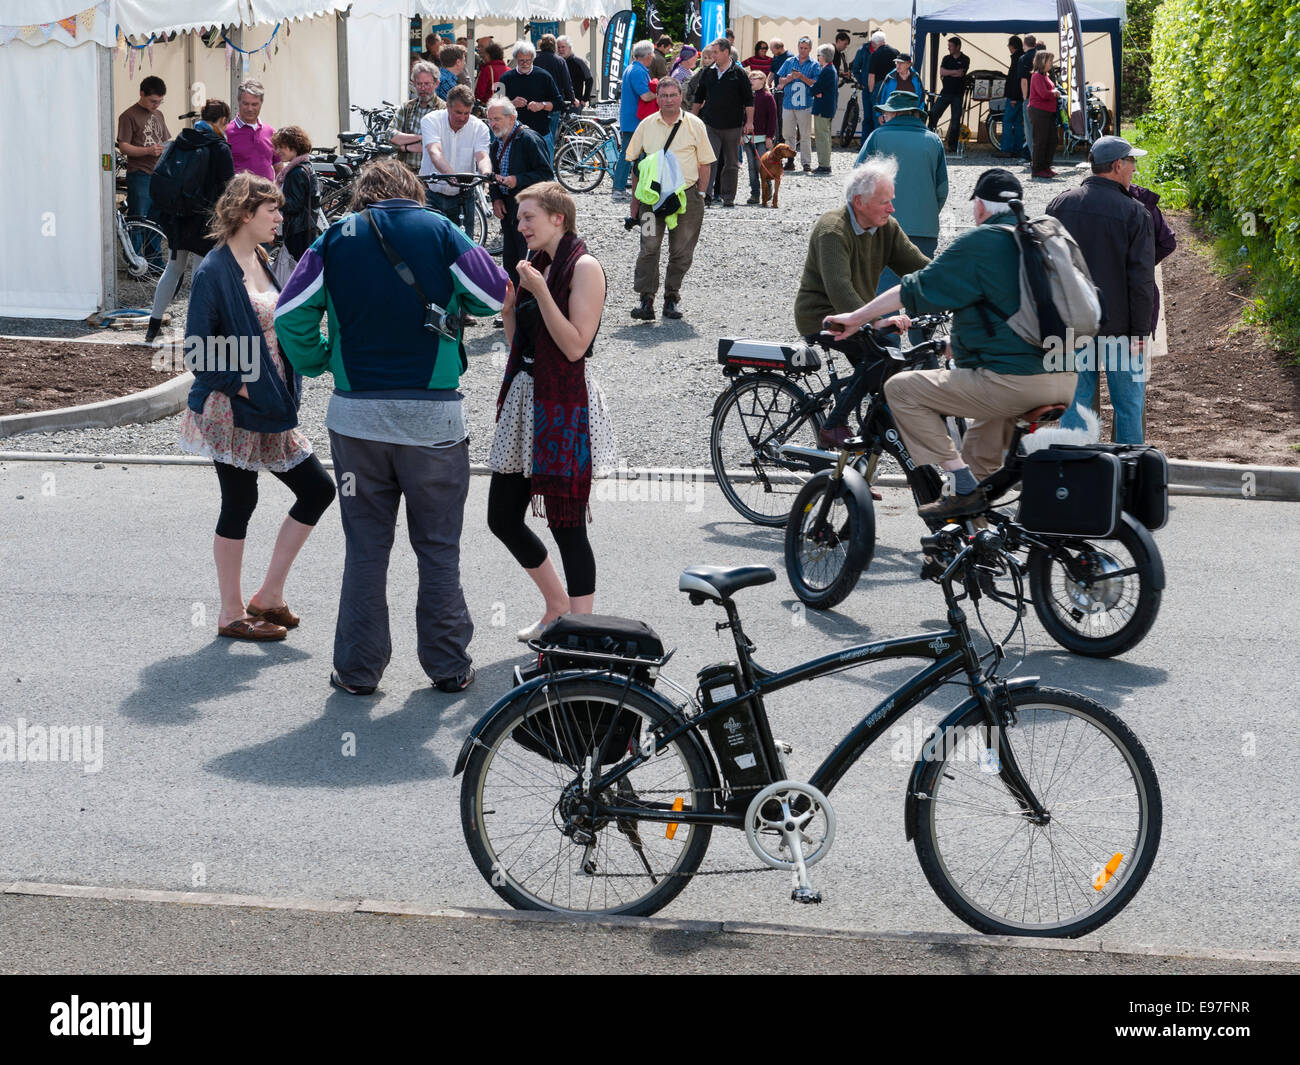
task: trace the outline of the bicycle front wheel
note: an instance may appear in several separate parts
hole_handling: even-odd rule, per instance
[[[846,106],[840,134],[840,146],[847,149],[859,135],[859,108],[855,95]]]
[[[856,496],[841,483],[835,486],[828,471],[811,478],[795,499],[785,533],[785,558],[788,580],[797,597],[805,604],[819,610],[827,610],[839,604],[852,592],[873,557],[876,536],[874,509],[860,504]],[[823,517],[827,494],[836,492]]]
[[[988,934],[1073,938],[1090,933],[1114,917],[1131,901],[1149,872],[1159,844],[1162,819],[1161,795],[1151,760],[1132,731],[1114,713],[1076,693],[1050,688],[1027,688],[1010,692],[1015,717],[992,737],[981,708],[972,709],[948,735],[929,740],[922,753],[915,844],[923,872],[942,901],[967,924]],[[1050,818],[1035,824],[1000,770],[1007,745]]]
[[[540,687],[516,700],[484,730],[468,761],[461,792],[462,823],[469,850],[482,875],[502,898],[518,909],[648,916],[678,895],[703,861],[712,830],[706,825],[645,821],[631,816],[607,818],[585,812],[580,780],[589,757],[593,767],[604,740],[606,767],[621,760],[657,727],[667,725],[671,716],[649,697],[616,683],[579,677]],[[714,801],[704,749],[688,735],[661,747],[658,753],[595,797],[600,803],[625,808],[667,810],[714,811]]]
[[[811,460],[778,453],[783,444],[819,449],[818,434],[822,424],[822,412],[819,406],[805,412],[810,396],[787,378],[764,373],[744,376],[730,391],[715,413],[710,434],[711,464],[725,498],[744,518],[757,524],[778,527],[785,525],[795,498],[815,470]]]
[[[573,141],[566,143],[555,155],[555,175],[562,186],[571,192],[580,193],[594,190],[603,180],[605,172],[605,157],[600,146],[591,142]]]
[[[476,218],[476,232],[477,242],[491,255],[499,258],[503,250],[503,234],[501,222],[481,198],[475,198],[473,210]]]

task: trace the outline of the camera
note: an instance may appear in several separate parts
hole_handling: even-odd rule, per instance
[[[448,312],[436,303],[430,303],[426,305],[423,327],[427,331],[439,334],[449,339],[457,340],[462,330],[462,316]]]

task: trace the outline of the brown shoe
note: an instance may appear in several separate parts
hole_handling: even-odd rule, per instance
[[[270,641],[286,639],[287,630],[284,626],[272,623],[262,618],[240,618],[226,626],[219,627],[218,635],[222,637],[255,641]]]
[[[287,629],[298,627],[301,619],[288,608],[287,604],[275,608],[265,609],[256,607],[250,602],[247,607],[247,613],[256,618],[261,618],[275,625],[282,626]]]

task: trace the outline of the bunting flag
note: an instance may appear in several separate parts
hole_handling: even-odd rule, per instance
[[[47,22],[38,24],[16,25],[0,23],[0,46],[8,44],[18,37],[33,45],[55,40],[66,40],[70,43],[75,43],[79,35],[84,38],[93,35],[98,17],[107,14],[109,0],[99,0],[95,4],[73,14]]]

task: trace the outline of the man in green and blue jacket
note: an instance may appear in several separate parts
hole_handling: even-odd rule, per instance
[[[351,694],[370,694],[376,687],[392,654],[385,583],[399,502],[405,497],[410,539],[418,558],[417,632],[419,661],[436,688],[449,693],[462,690],[474,680],[468,648],[473,629],[459,580],[459,543],[469,475],[467,432],[457,385],[466,366],[458,321],[442,318],[437,332],[429,330],[441,309],[451,315],[498,313],[505,298],[507,274],[444,216],[423,208],[424,188],[399,162],[385,160],[370,164],[359,176],[353,207],[363,211],[336,222],[309,247],[279,298],[275,328],[281,351],[298,372],[311,378],[330,371],[335,385],[326,415],[346,543],[346,557],[335,638],[332,685]],[[415,280],[413,286],[387,256],[378,234]],[[328,337],[321,333],[322,316],[328,317]]]

